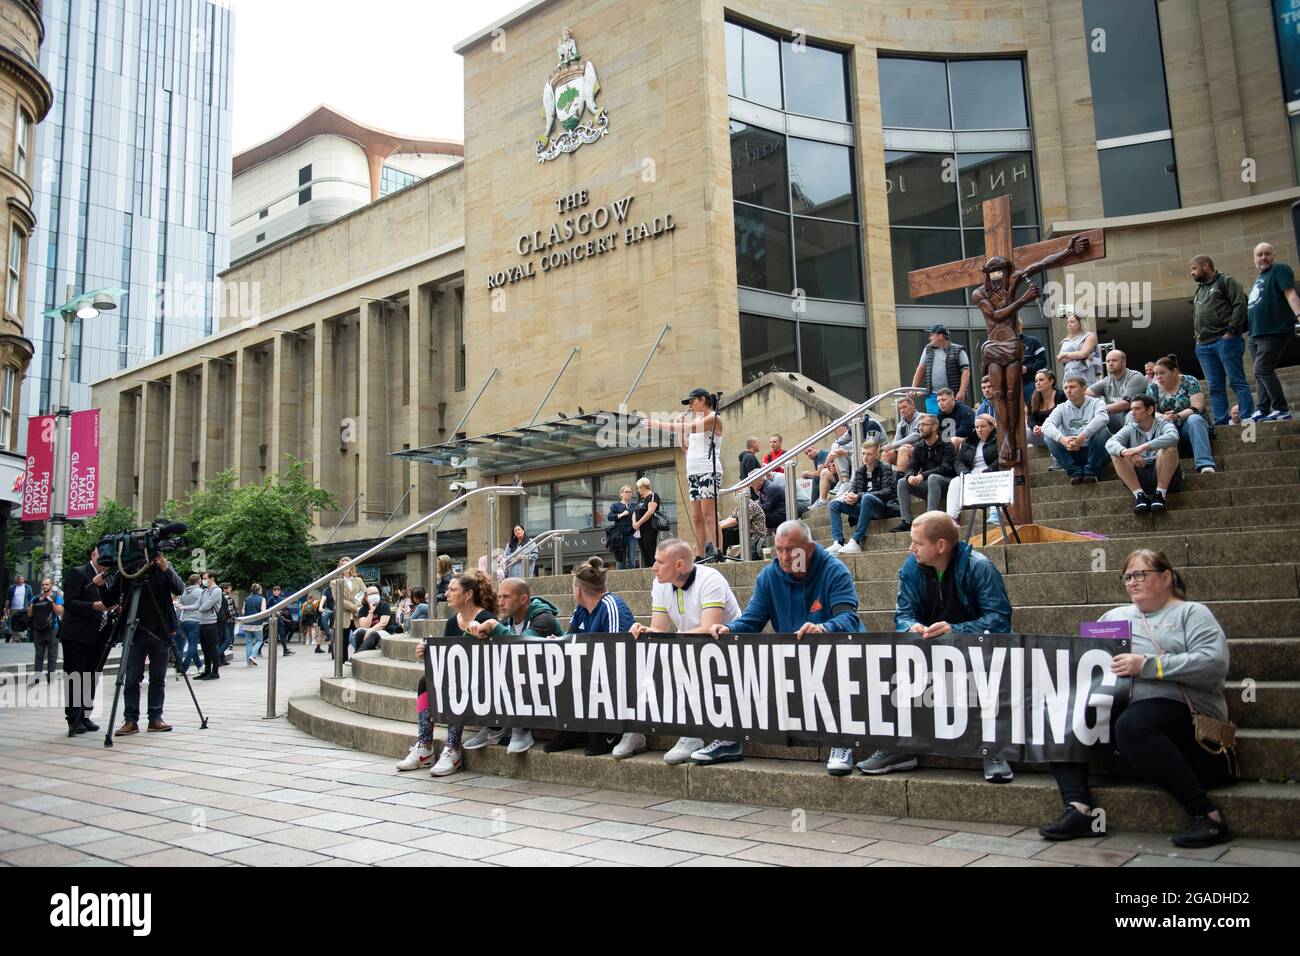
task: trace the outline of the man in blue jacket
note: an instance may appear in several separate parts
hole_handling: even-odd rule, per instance
[[[777,528],[775,539],[776,559],[758,574],[750,601],[739,618],[724,624],[714,624],[709,631],[715,639],[726,633],[759,633],[770,623],[775,633],[792,633],[801,638],[807,634],[831,632],[861,632],[863,628],[858,613],[858,595],[852,574],[845,564],[814,543],[810,530],[804,521],[787,520]],[[833,748],[827,766],[828,773],[839,776],[851,773],[853,753],[849,748]]]
[[[1003,578],[991,561],[960,540],[957,523],[943,511],[929,511],[914,520],[911,530],[910,554],[899,571],[899,588],[895,617],[895,631],[917,633],[927,640],[949,634],[1010,633],[1012,610]],[[857,765],[861,772],[874,775],[917,768],[916,755],[879,751]],[[1013,776],[1009,763],[999,758],[988,756],[984,758],[984,779],[994,783],[1010,782]]]

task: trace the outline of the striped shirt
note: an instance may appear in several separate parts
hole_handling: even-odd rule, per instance
[[[579,604],[567,628],[568,633],[627,633],[635,619],[629,607],[622,598],[608,591],[600,600],[595,609],[589,612]]]

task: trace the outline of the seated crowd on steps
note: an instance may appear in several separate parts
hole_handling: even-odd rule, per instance
[[[849,567],[814,542],[806,523],[792,518],[776,528],[776,557],[759,572],[748,605],[742,609],[723,573],[697,562],[691,545],[675,537],[657,542],[653,568],[652,619],[648,627],[635,622],[627,602],[609,590],[605,562],[595,556],[573,570],[575,613],[561,630],[555,604],[530,594],[528,581],[509,577],[498,588],[479,570],[455,577],[447,591],[449,610],[444,635],[482,639],[513,634],[551,636],[610,633],[709,633],[716,641],[765,631],[797,634],[862,632],[857,590]],[[1132,651],[1113,658],[1111,671],[1133,680],[1132,701],[1116,722],[1117,751],[1131,771],[1170,792],[1188,813],[1190,825],[1170,838],[1180,847],[1206,847],[1231,839],[1230,828],[1206,791],[1233,782],[1237,772],[1230,756],[1210,754],[1197,740],[1191,715],[1228,720],[1224,686],[1229,662],[1226,635],[1207,606],[1188,600],[1182,578],[1162,553],[1143,549],[1130,553],[1121,572],[1131,603],[1104,613],[1102,621],[1129,621],[1133,634]],[[960,540],[957,523],[944,511],[930,510],[911,522],[909,555],[899,571],[894,629],[930,639],[947,634],[1010,633],[1013,609],[1001,574],[990,560]],[[463,751],[509,741],[508,753],[523,754],[535,744],[530,730],[486,727],[464,742],[461,727],[448,727],[446,744],[436,762],[427,687],[421,678],[418,693],[419,733],[399,771],[429,768],[433,777],[447,776],[463,769]],[[1065,805],[1061,817],[1039,829],[1045,840],[1061,840],[1105,836],[1104,817],[1094,814],[1086,763],[1059,763],[1052,766]],[[542,747],[548,754],[583,747],[585,755],[626,759],[647,750],[646,735],[560,732]],[[917,755],[879,751],[858,762],[850,748],[832,748],[826,772],[839,777],[857,771],[872,776],[917,769]],[[745,759],[737,740],[682,738],[661,758],[667,763],[703,766]],[[992,784],[1011,782],[1014,772],[1006,760],[984,757],[984,778]],[[427,643],[420,641],[416,653],[423,658]]]

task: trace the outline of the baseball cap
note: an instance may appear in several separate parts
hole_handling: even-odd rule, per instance
[[[686,398],[682,400],[682,405],[689,405],[690,402],[698,398],[708,398],[712,395],[709,391],[703,388],[697,388],[692,390]]]
[[[945,325],[938,322],[929,329],[930,334],[938,333],[947,336],[949,335]]]

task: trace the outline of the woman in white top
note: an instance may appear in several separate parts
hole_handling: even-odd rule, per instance
[[[995,418],[987,414],[977,416],[975,424],[976,441],[965,441],[958,452],[956,464],[958,475],[948,486],[947,499],[947,513],[955,520],[959,519],[963,497],[962,489],[965,476],[998,469],[998,454]]]
[[[668,423],[647,419],[644,424],[651,429],[666,429],[676,436],[686,451],[686,468],[688,480],[688,507],[695,538],[695,555],[697,560],[715,556],[718,548],[716,503],[718,490],[721,484],[722,440],[723,425],[714,407],[714,396],[705,389],[697,388],[682,402],[690,408],[690,414]]]
[[[1096,335],[1087,329],[1086,321],[1077,310],[1071,309],[1066,321],[1067,337],[1061,342],[1057,360],[1063,364],[1065,378],[1075,375],[1083,377],[1087,385],[1091,385],[1101,378],[1103,367]]]

